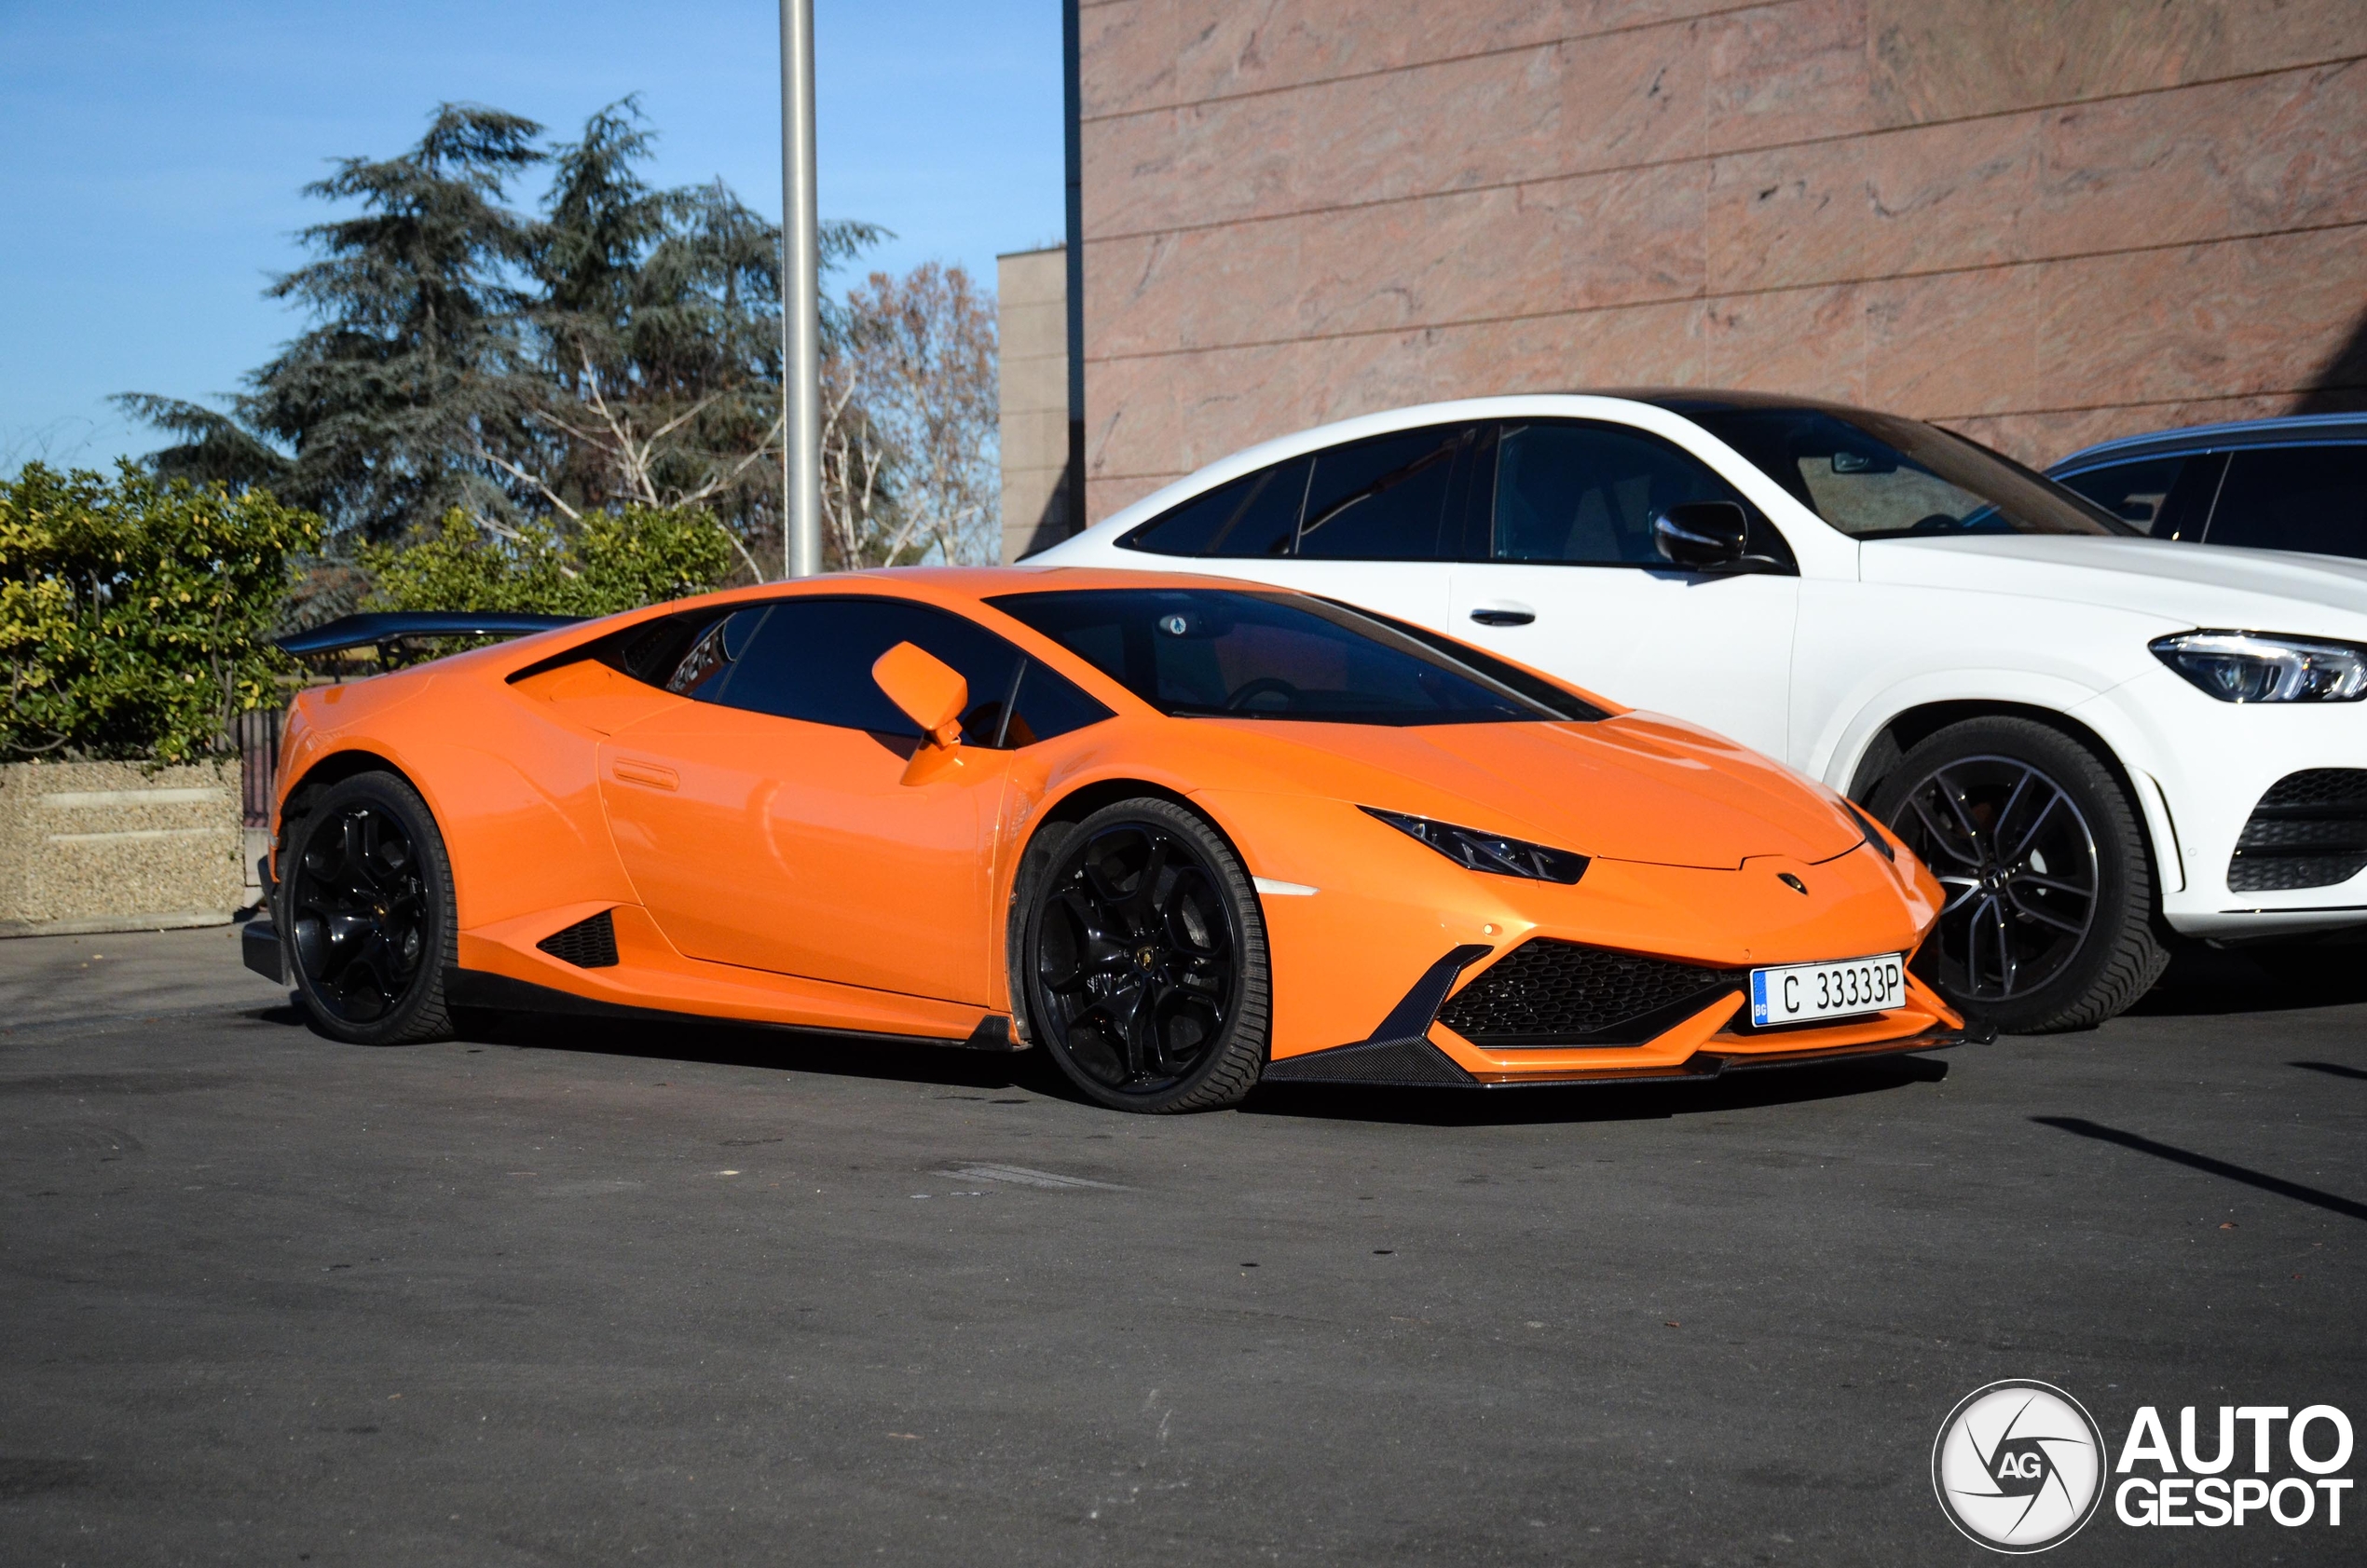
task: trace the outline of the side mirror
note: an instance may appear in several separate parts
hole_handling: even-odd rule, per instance
[[[1695,572],[1731,569],[1742,563],[1747,544],[1748,522],[1743,508],[1731,501],[1680,502],[1655,514],[1652,523],[1653,540],[1660,554],[1674,566]]]
[[[872,678],[888,699],[924,731],[927,744],[948,752],[959,743],[962,714],[967,706],[968,689],[964,676],[938,659],[908,641],[892,648],[872,665]]]

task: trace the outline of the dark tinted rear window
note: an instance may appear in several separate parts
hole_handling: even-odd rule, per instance
[[[1445,427],[1399,432],[1317,453],[1295,553],[1313,558],[1375,560],[1443,560],[1457,554],[1459,528],[1451,543],[1445,517],[1456,474],[1456,458],[1473,434],[1469,427]]]
[[[2367,446],[2305,446],[2242,449],[2233,453],[2203,539],[2206,543],[2367,557]]]
[[[1170,555],[1244,558],[1288,555],[1297,528],[1311,459],[1301,457],[1234,481],[1190,500],[1129,534],[1121,542],[1127,548]]]
[[[1342,606],[1294,594],[1214,590],[1144,589],[1041,593],[998,596],[989,603],[1059,643],[1169,715],[1411,725],[1594,718],[1602,714],[1567,692],[1547,702],[1491,675],[1483,664]]]

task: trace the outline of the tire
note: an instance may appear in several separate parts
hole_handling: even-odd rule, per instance
[[[2036,1033],[2092,1028],[2128,1008],[2158,980],[2170,957],[2155,925],[2155,880],[2141,823],[2126,789],[2094,752],[2061,731],[2032,720],[2000,716],[1971,719],[1944,729],[1909,750],[1874,792],[1870,809],[1931,867],[1949,893],[1942,916],[1918,959],[1918,967],[1953,1006],[2005,1033]]]
[[[447,1037],[452,1030],[445,989],[457,961],[457,917],[449,860],[430,810],[411,784],[390,772],[372,771],[340,781],[322,793],[293,827],[275,911],[298,995],[322,1032],[346,1043],[386,1046]]]
[[[1271,1022],[1268,957],[1259,904],[1246,870],[1227,842],[1198,816],[1167,800],[1145,798],[1119,802],[1090,814],[1048,848],[1023,897],[1015,996],[1025,1011],[1029,1032],[1078,1090],[1101,1106],[1148,1114],[1204,1111],[1237,1105],[1256,1084],[1266,1063]]]

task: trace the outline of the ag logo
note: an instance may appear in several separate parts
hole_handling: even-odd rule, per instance
[[[1963,1398],[1942,1424],[1932,1456],[1934,1490],[1948,1519],[1968,1538],[1993,1550],[2018,1555],[2044,1551],[2072,1537],[2092,1518],[2101,1501],[2104,1462],[2101,1434],[2082,1406],[2062,1391],[2042,1383],[2016,1380],[1991,1384]]]

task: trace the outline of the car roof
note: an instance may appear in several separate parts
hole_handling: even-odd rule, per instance
[[[1291,591],[1210,574],[1110,567],[1022,564],[1014,566],[879,567],[746,585],[652,607],[662,613],[748,602],[766,602],[784,596],[825,596],[888,590],[892,594],[947,605],[979,604],[1009,593],[1132,588],[1189,588],[1266,593]]]
[[[2187,455],[2241,447],[2367,443],[2367,413],[2277,417],[2196,426],[2125,437],[2091,445],[2061,458],[2045,470],[2051,475],[2082,470],[2105,462]]]
[[[1576,389],[1568,394],[1622,400],[1642,403],[1684,416],[1757,410],[1812,410],[1846,414],[1861,414],[1874,411],[1837,402],[1797,395],[1707,389],[1646,388],[1629,389]]]

